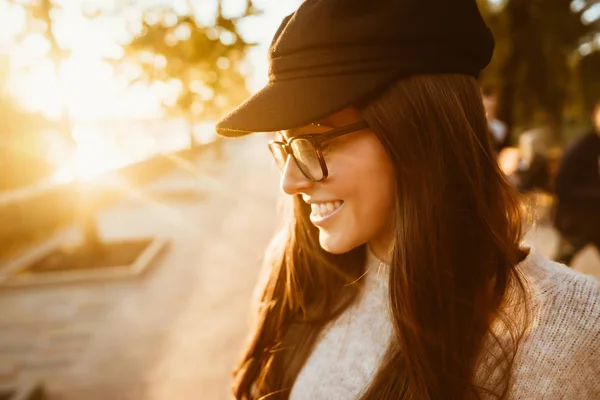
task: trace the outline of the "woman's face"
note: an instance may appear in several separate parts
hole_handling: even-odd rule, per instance
[[[329,173],[327,178],[319,182],[312,182],[304,176],[292,158],[288,157],[281,179],[281,187],[284,192],[290,195],[300,194],[305,202],[311,205],[311,221],[319,230],[319,238],[322,248],[333,254],[345,253],[366,242],[379,257],[386,257],[393,235],[392,220],[391,216],[395,197],[395,172],[390,158],[374,132],[368,128],[327,141],[324,145],[323,152]],[[282,133],[285,139],[299,135],[311,133],[322,133],[362,120],[355,109],[349,108],[320,121],[318,127],[311,125]]]

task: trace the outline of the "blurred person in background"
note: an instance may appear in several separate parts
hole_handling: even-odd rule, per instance
[[[258,303],[250,337],[234,373],[233,391],[237,399],[337,400],[517,398],[528,399],[599,399],[600,395],[600,282],[548,260],[522,242],[522,209],[516,191],[508,184],[496,161],[476,76],[491,59],[494,41],[473,0],[421,2],[406,0],[305,0],[297,11],[284,19],[269,49],[270,73],[268,84],[216,125],[221,136],[238,137],[254,132],[280,132],[268,145],[281,172],[281,188],[289,197],[291,209],[285,225],[266,252],[265,273],[256,289]]]
[[[512,174],[507,177],[509,181],[519,192],[524,193],[535,190],[550,191],[549,173],[548,166],[548,150],[544,138],[544,131],[540,129],[526,131],[519,136],[519,158],[516,170]]]
[[[497,108],[498,98],[496,89],[490,86],[482,87],[482,97],[489,129],[493,139],[493,147],[498,155],[502,149],[508,145],[508,129],[505,123],[497,118]]]
[[[560,262],[569,265],[576,254],[588,244],[593,244],[600,252],[600,98],[596,104],[592,114],[593,129],[570,146],[565,152],[559,164],[555,182],[555,188],[557,199],[554,221],[555,226],[561,235],[558,252],[556,258]]]

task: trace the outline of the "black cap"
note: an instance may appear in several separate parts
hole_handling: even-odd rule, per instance
[[[458,73],[476,76],[489,63],[494,49],[494,39],[480,14],[475,0],[305,0],[298,10],[284,19],[271,44],[269,51],[269,83],[217,124],[217,132],[224,136],[240,136],[252,132],[275,131],[297,127],[313,122],[354,104],[382,90],[398,79],[417,74]]]

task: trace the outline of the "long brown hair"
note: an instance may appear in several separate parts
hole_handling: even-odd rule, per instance
[[[419,399],[506,398],[510,387],[510,373],[516,350],[527,326],[527,290],[516,266],[521,255],[519,248],[523,228],[522,210],[518,196],[504,178],[495,159],[477,82],[474,78],[461,75],[421,75],[398,81],[382,94],[357,107],[387,151],[396,169],[395,244],[390,265],[389,291],[394,333],[383,362],[362,399]],[[234,372],[233,392],[238,399],[286,399],[315,342],[316,334],[351,303],[361,288],[361,280],[351,285],[365,270],[365,245],[342,255],[331,255],[320,248],[317,229],[309,222],[310,208],[296,195],[293,214],[284,229],[273,243],[269,256],[270,276],[262,293],[257,322],[244,355]]]

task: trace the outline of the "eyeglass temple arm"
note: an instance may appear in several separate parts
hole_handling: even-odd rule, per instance
[[[332,131],[328,133],[323,134],[318,142],[320,142],[335,138],[342,135],[363,129],[370,127],[367,122],[363,120],[364,121],[359,121]]]

